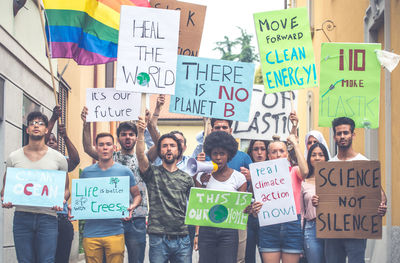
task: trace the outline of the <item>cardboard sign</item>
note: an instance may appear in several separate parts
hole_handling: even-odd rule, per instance
[[[258,215],[260,226],[265,226],[297,220],[297,215],[292,186],[291,178],[289,170],[289,161],[285,158],[261,162],[253,163],[249,165],[254,194],[256,201],[262,202],[263,205]]]
[[[178,54],[181,55],[194,56],[198,56],[202,35],[206,10],[206,6],[172,0],[150,0],[150,5],[155,8],[169,9],[176,10],[180,10],[180,28],[179,39]]]
[[[381,44],[338,43],[322,43],[321,48],[320,92],[319,101],[319,126],[324,127],[332,127],[331,121],[338,117],[347,117],[352,118],[355,122],[356,127],[363,128],[379,128],[380,90],[380,64],[377,58],[375,50],[381,50]]]
[[[319,197],[319,204],[317,208],[317,238],[337,238],[380,239],[382,236],[382,218],[377,213],[381,197],[381,186],[380,165],[380,161],[353,161],[351,162],[318,162],[315,168],[316,180],[316,193]]]
[[[127,91],[121,91],[111,88],[91,88],[86,90],[86,106],[88,109],[88,114],[85,120],[89,122],[112,121],[122,121],[137,120],[140,114],[141,100],[141,94]]]
[[[116,89],[144,93],[174,94],[176,75],[176,69],[179,26],[180,12],[175,10],[169,10],[121,5],[121,18],[119,34],[117,73]]]
[[[36,206],[41,207],[51,207],[56,206],[63,207],[66,177],[66,172],[57,170],[41,170],[17,168],[12,168],[8,167],[7,172],[4,193],[4,203],[10,202],[14,205]]]
[[[72,179],[71,204],[72,209],[71,213],[74,219],[99,219],[122,218],[129,216],[128,210],[130,193],[129,188],[129,182],[130,178],[127,176],[120,177],[106,177],[96,178]]]
[[[186,213],[185,224],[192,225],[216,227],[224,228],[239,229],[245,230],[247,226],[248,214],[243,213],[243,211],[251,202],[252,197],[251,193],[241,192],[233,192],[221,191],[192,187],[190,193],[189,202]]]
[[[254,64],[213,59],[202,58],[186,56],[178,56],[177,81],[175,96],[171,96],[169,112],[180,113],[191,115],[223,119],[247,121],[249,116],[251,97],[253,88],[254,68]]]
[[[291,8],[283,10],[258,13],[254,14],[254,20],[257,37],[264,84],[266,93],[272,93],[318,86],[317,79],[316,70],[307,9],[305,8]]]
[[[264,93],[264,87],[260,85],[255,85],[253,91],[250,111],[249,120],[248,122],[239,122],[235,121],[232,126],[233,130],[232,135],[236,138],[245,139],[268,140],[272,140],[272,136],[276,134],[285,139],[289,136],[292,125],[289,119],[289,116],[292,110],[290,100],[290,92],[292,92],[294,106],[293,110],[297,110],[297,91],[293,91],[268,94]]]

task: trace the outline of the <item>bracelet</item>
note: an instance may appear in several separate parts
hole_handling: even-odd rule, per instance
[[[195,237],[198,237],[199,235],[200,234],[195,234],[194,238]]]
[[[158,114],[154,114],[151,116],[155,116],[158,117],[160,115]]]
[[[135,141],[144,141],[144,139],[138,139]]]

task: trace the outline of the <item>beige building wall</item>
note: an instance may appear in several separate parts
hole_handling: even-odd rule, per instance
[[[385,69],[381,71],[380,104],[380,123],[377,138],[372,137],[371,141],[366,140],[364,129],[356,129],[355,150],[364,154],[367,147],[371,145],[377,144],[378,150],[377,156],[381,163],[382,177],[382,186],[388,194],[390,206],[387,216],[384,220],[384,232],[382,241],[369,241],[366,258],[370,262],[399,262],[400,254],[400,207],[396,204],[400,198],[400,194],[398,190],[400,186],[400,178],[397,172],[400,167],[400,154],[398,150],[400,146],[400,123],[397,117],[400,113],[400,107],[397,102],[400,97],[400,90],[397,86],[400,81],[400,71],[399,66],[389,75],[390,83],[385,81]],[[335,26],[331,32],[324,26],[325,31],[331,42],[365,42],[364,21],[367,9],[371,3],[385,2],[385,11],[390,13],[390,23],[383,24],[377,28],[377,42],[382,43],[382,49],[385,49],[385,27],[390,36],[389,51],[400,54],[400,36],[397,29],[400,22],[400,2],[396,0],[378,1],[359,0],[355,1],[341,0],[297,0],[295,6],[308,6],[311,14],[311,25],[313,36],[313,41],[317,70],[319,72],[320,51],[321,43],[329,41],[321,30],[325,21],[331,20]],[[319,88],[312,90],[314,97],[314,128],[323,132],[325,138],[329,138],[329,129],[318,127],[318,98]],[[306,115],[299,106],[299,113],[301,121],[306,121]],[[385,90],[386,85],[390,85],[390,98],[387,98]],[[300,133],[301,139],[306,131],[303,125]],[[301,91],[300,95],[305,99],[307,91]],[[385,111],[388,106],[391,116],[386,116]],[[391,146],[391,151],[386,148],[387,144]],[[390,127],[391,131],[386,131],[386,127]],[[386,184],[389,179],[392,184]]]
[[[325,0],[321,1],[317,0],[299,0],[295,2],[297,7],[313,7],[308,9],[311,17],[311,21],[310,25],[313,29],[312,34],[312,38],[315,58],[317,71],[317,76],[319,76],[320,68],[320,61],[321,43],[329,41],[321,29],[323,27],[331,42],[364,42],[363,19],[365,15],[365,11],[369,4],[367,0],[348,1],[344,0]],[[306,134],[308,132],[306,124],[307,122],[307,109],[306,104],[308,92],[312,92],[313,96],[312,103],[312,107],[313,111],[312,116],[312,125],[311,129],[315,129],[321,131],[327,141],[332,140],[329,128],[318,126],[319,100],[319,86],[312,89],[304,89],[299,92],[298,114],[301,121],[300,128],[300,141],[303,142]],[[364,129],[355,129],[356,137],[354,144],[355,150],[364,154]],[[326,26],[329,24],[328,20],[333,21],[335,27],[332,31],[328,31]],[[331,153],[335,153],[335,149],[330,149]]]
[[[399,86],[400,80],[400,66],[398,66],[390,75],[391,83],[390,91],[391,89],[391,105],[390,109],[391,113],[391,120],[385,120],[391,123],[391,131],[388,132],[392,134],[391,135],[389,144],[391,144],[391,151],[387,153],[385,147],[381,147],[379,153],[379,158],[382,159],[386,155],[391,156],[391,224],[393,225],[392,232],[392,262],[400,259],[400,208],[399,204],[400,196],[400,175],[398,172],[400,169],[400,135],[400,122],[399,118],[400,114],[400,106],[398,102],[400,99],[400,90]],[[390,26],[390,51],[400,54],[400,36],[399,32],[400,18],[400,2],[397,0],[390,0],[390,19],[391,17]],[[385,136],[384,130],[380,130],[379,132],[380,136],[380,145],[384,145],[383,143]],[[384,106],[383,104],[381,107],[381,111]]]

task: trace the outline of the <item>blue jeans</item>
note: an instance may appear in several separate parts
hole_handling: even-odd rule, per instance
[[[348,258],[348,262],[353,263],[364,263],[365,259],[366,239],[325,239],[325,254],[327,263],[346,263],[346,255]]]
[[[238,244],[239,238],[237,229],[229,229],[225,228],[209,227],[201,226],[199,230],[199,237],[198,241],[199,253],[199,263],[228,263],[237,262]]]
[[[39,214],[24,212],[14,212],[13,227],[14,241],[18,263],[31,263],[35,262],[40,263],[54,262],[56,253],[58,232],[58,220],[56,216],[54,216],[43,214]]]
[[[149,255],[150,263],[168,263],[168,259],[170,263],[191,263],[192,261],[190,239],[189,235],[178,236],[168,235],[149,234]]]
[[[303,252],[303,236],[300,219],[300,215],[298,215],[298,219],[294,221],[260,227],[259,236],[259,250],[261,253],[280,252],[294,254],[299,254]]]
[[[69,221],[67,215],[63,214],[59,214],[58,217],[58,237],[56,254],[55,259],[55,263],[69,263],[69,259],[74,235],[74,231],[72,223]]]
[[[256,261],[256,248],[259,244],[259,223],[258,218],[251,215],[248,216],[247,229],[246,252],[245,257],[245,262],[248,263],[255,263]],[[262,258],[261,255],[260,253],[260,258]]]
[[[143,217],[132,218],[130,221],[123,221],[125,240],[125,244],[127,248],[128,254],[128,263],[143,263],[144,259],[145,250],[146,244],[146,219]]]
[[[308,263],[323,263],[325,262],[324,251],[324,239],[322,239],[316,238],[316,222],[315,220],[313,221],[306,221],[305,225],[304,226],[304,247],[307,260]]]

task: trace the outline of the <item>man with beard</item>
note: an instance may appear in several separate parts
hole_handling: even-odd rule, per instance
[[[145,182],[148,190],[150,209],[148,223],[148,230],[150,247],[149,252],[149,258],[151,263],[167,262],[168,260],[172,263],[178,262],[183,263],[191,263],[191,248],[187,225],[184,224],[187,201],[190,190],[194,185],[193,179],[186,173],[178,169],[177,163],[182,154],[182,145],[174,134],[168,133],[160,137],[157,143],[157,152],[162,161],[161,166],[155,166],[150,163],[145,153],[144,136],[144,132],[146,125],[144,121],[140,117],[137,124],[138,130],[138,135],[136,149],[136,153],[139,164],[140,175]]]
[[[138,163],[134,149],[137,138],[137,129],[135,124],[131,122],[121,122],[117,129],[117,135],[118,141],[122,150],[114,152],[113,157],[114,161],[130,168],[133,173],[142,198],[142,201],[138,207],[134,210],[132,219],[128,221],[124,221],[125,242],[128,252],[128,259],[129,263],[141,263],[144,261],[144,257],[146,244],[146,218],[148,215],[148,208],[147,191],[146,186],[143,180],[139,175],[138,167]],[[84,151],[95,160],[98,160],[98,156],[91,142],[91,134],[90,123],[85,122],[88,111],[87,107],[84,107],[81,114],[81,118],[84,122],[83,129],[83,141]],[[153,137],[158,135],[156,129],[152,129],[154,125],[149,125],[149,131]],[[158,98],[158,100],[155,112],[163,105]]]
[[[54,262],[57,244],[58,228],[58,222],[56,212],[63,209],[59,207],[50,208],[31,206],[23,206],[17,205],[14,215],[13,227],[14,241],[18,262]],[[61,170],[67,172],[68,167],[66,158],[60,153],[45,145],[45,136],[48,132],[48,118],[40,112],[31,112],[27,118],[27,127],[26,131],[29,137],[29,143],[25,146],[11,153],[7,160],[7,167],[31,169]],[[67,174],[64,193],[64,203],[69,197],[69,180]],[[3,202],[4,188],[6,180],[6,175],[4,175],[3,184],[1,195]],[[9,208],[13,207],[13,203],[3,203],[3,208]]]
[[[325,239],[325,254],[327,263],[346,263],[346,257],[348,257],[348,262],[365,262],[366,239]],[[368,160],[365,156],[355,151],[352,147],[352,142],[355,137],[355,131],[354,133],[355,124],[352,119],[345,117],[340,117],[332,120],[332,126],[334,133],[334,139],[338,147],[338,154],[328,161],[345,161]],[[383,216],[386,214],[387,205],[386,207],[387,199],[383,189],[381,189],[381,202],[378,208],[378,215]],[[314,206],[318,206],[319,201],[318,196],[314,195],[312,201]]]

